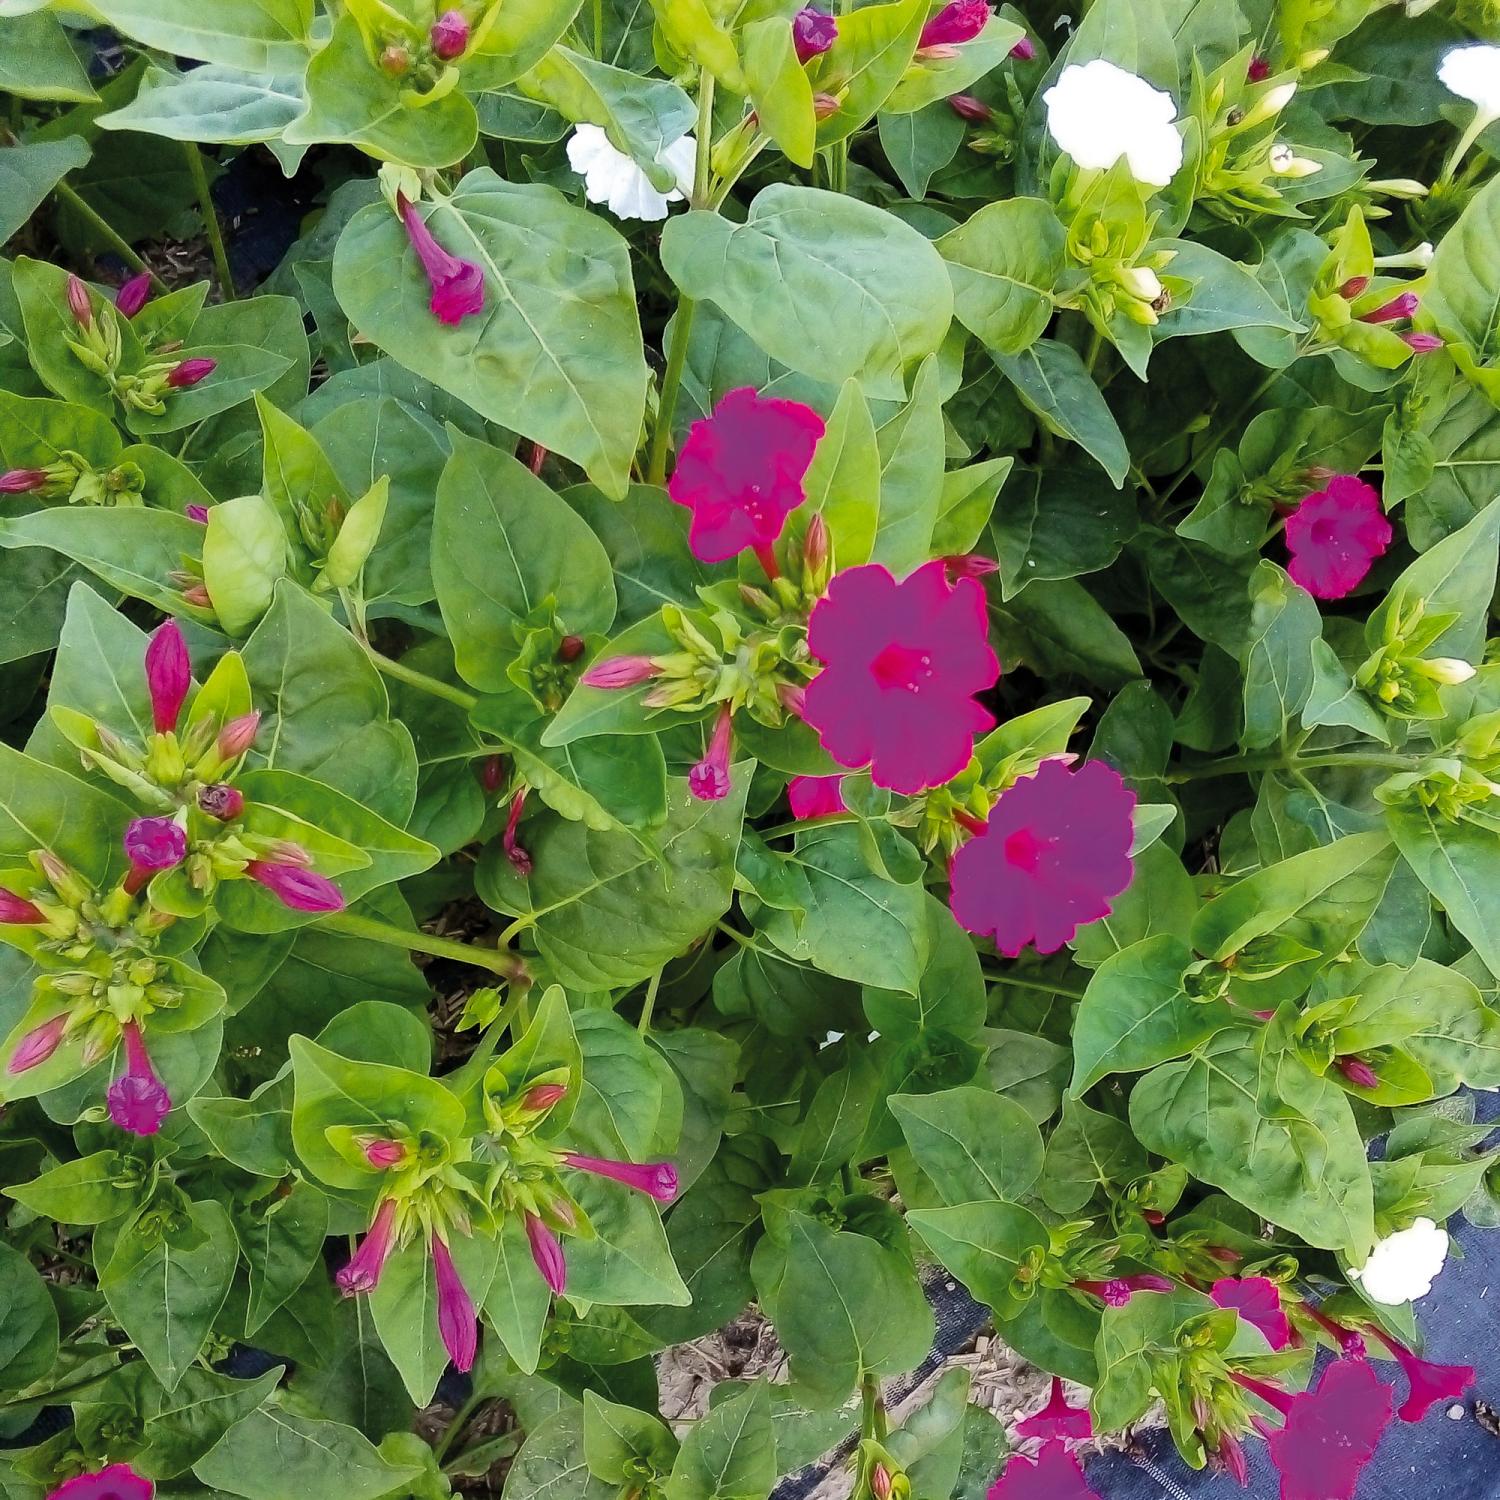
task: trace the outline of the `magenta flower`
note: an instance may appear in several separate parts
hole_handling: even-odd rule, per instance
[[[751,386],[726,392],[709,417],[693,422],[668,487],[671,500],[692,510],[689,540],[693,555],[703,562],[721,562],[752,548],[770,578],[780,574],[772,544],[780,537],[788,514],[805,501],[804,479],[825,426],[818,414],[800,402],[759,396]]]
[[[1282,1477],[1281,1500],[1352,1500],[1363,1468],[1369,1461],[1391,1420],[1392,1392],[1363,1360],[1340,1360],[1326,1367],[1316,1387],[1294,1396],[1237,1375],[1235,1379],[1284,1413],[1284,1426],[1268,1435],[1269,1455]]]
[[[47,482],[46,472],[36,469],[13,469],[0,474],[0,493],[7,494],[30,493],[42,488]]]
[[[115,302],[117,310],[127,319],[133,319],[147,303],[150,298],[152,285],[150,273],[143,271],[125,282],[117,292]]]
[[[379,1170],[387,1170],[401,1166],[407,1158],[408,1152],[404,1143],[392,1139],[375,1137],[364,1141],[362,1145],[362,1153],[370,1166]]]
[[[1460,1398],[1475,1381],[1475,1367],[1442,1365],[1421,1359],[1411,1350],[1372,1324],[1369,1329],[1370,1333],[1383,1344],[1397,1362],[1408,1381],[1409,1393],[1397,1414],[1404,1422],[1420,1421],[1434,1404]]]
[[[187,518],[199,524],[207,525],[209,517],[209,507],[199,504],[189,504],[184,507],[184,513]]]
[[[78,1475],[50,1491],[46,1500],[152,1500],[155,1488],[153,1481],[135,1472],[127,1463],[117,1463],[91,1474]]]
[[[136,818],[128,825],[124,835],[124,850],[132,865],[139,871],[153,872],[175,868],[187,857],[187,839],[185,831],[171,816]]]
[[[573,1168],[611,1179],[664,1203],[671,1203],[678,1194],[678,1175],[674,1166],[668,1162],[641,1164],[606,1159],[575,1153],[565,1153],[562,1159],[565,1164]]]
[[[448,1246],[440,1235],[433,1233],[430,1245],[437,1287],[439,1331],[446,1349],[459,1372],[467,1372],[472,1368],[477,1350],[478,1325],[474,1304],[453,1262]]]
[[[1340,599],[1350,593],[1365,577],[1374,561],[1390,546],[1393,530],[1383,511],[1378,493],[1370,486],[1352,475],[1335,475],[1321,491],[1311,492],[1285,521],[1286,542],[1291,555],[1287,570],[1294,582],[1319,599]]]
[[[813,58],[829,50],[837,38],[838,30],[835,18],[827,13],[812,7],[804,7],[793,16],[792,27],[795,52],[799,62],[805,64]]]
[[[1165,1293],[1173,1290],[1174,1284],[1171,1280],[1161,1275],[1147,1273],[1115,1278],[1107,1281],[1087,1280],[1078,1280],[1071,1283],[1073,1287],[1100,1298],[1108,1307],[1124,1307],[1135,1293],[1142,1292]]]
[[[1016,1453],[1008,1459],[1002,1473],[987,1491],[987,1500],[1101,1500],[1087,1483],[1081,1466],[1062,1441],[1049,1441],[1043,1445],[1034,1459]]]
[[[1112,899],[1128,887],[1132,878],[1133,809],[1137,800],[1114,769],[1101,761],[1088,761],[1075,770],[1050,759],[1000,794],[984,832],[961,846],[950,863],[951,907],[959,923],[974,934],[991,936],[1002,953],[1014,957],[1029,945],[1050,954],[1072,939],[1080,926],[1110,914]]]
[[[80,327],[84,329],[91,327],[93,320],[91,298],[87,287],[77,275],[69,274],[65,296],[71,312]]]
[[[1406,292],[1400,294],[1381,306],[1369,312],[1359,315],[1359,321],[1371,324],[1382,324],[1410,319],[1418,310],[1421,301],[1416,293]]]
[[[1365,1089],[1375,1089],[1379,1083],[1379,1078],[1373,1067],[1365,1060],[1353,1054],[1335,1057],[1334,1063],[1339,1072],[1354,1086]]]
[[[529,788],[523,785],[512,797],[502,838],[502,847],[508,861],[523,878],[532,874],[533,862],[530,853],[518,840],[518,830]]]
[[[712,801],[721,800],[728,795],[731,783],[729,760],[732,742],[732,711],[726,703],[720,707],[708,748],[704,755],[689,771],[688,782],[690,793],[699,800]]]
[[[46,914],[32,902],[6,888],[0,887],[0,924],[11,925],[38,925],[47,921]]]
[[[301,865],[263,861],[251,861],[246,867],[246,874],[269,890],[289,908],[308,913],[329,913],[342,911],[346,904],[343,895],[332,881]]]
[[[874,783],[910,795],[944,783],[960,773],[971,759],[974,736],[994,725],[993,717],[972,698],[995,683],[1001,668],[988,643],[985,597],[982,587],[970,578],[949,582],[943,561],[935,559],[898,583],[882,565],[862,565],[838,573],[810,616],[808,642],[811,653],[826,665],[806,690],[802,713],[834,760],[852,770],[869,765]]]
[[[394,1199],[386,1199],[381,1202],[364,1238],[351,1258],[335,1277],[335,1283],[345,1297],[371,1292],[377,1286],[394,1245],[396,1203]]]
[[[217,740],[217,749],[220,756],[226,760],[233,760],[244,754],[253,744],[257,734],[261,716],[258,711],[253,711],[227,722],[221,730]]]
[[[827,776],[799,776],[792,779],[788,786],[788,798],[794,817],[799,820],[829,816],[846,810],[841,791],[842,775],[835,774]]]
[[[1076,1407],[1068,1404],[1061,1379],[1053,1375],[1049,1399],[1044,1407],[1018,1424],[1016,1430],[1021,1437],[1049,1440],[1086,1440],[1094,1435],[1088,1406]]]
[[[566,1264],[562,1246],[557,1237],[537,1215],[528,1212],[525,1217],[525,1227],[533,1259],[545,1282],[554,1294],[560,1295],[566,1290]]]
[[[1272,1350],[1280,1350],[1291,1342],[1292,1330],[1282,1305],[1279,1290],[1273,1282],[1263,1277],[1229,1278],[1217,1279],[1210,1291],[1211,1300],[1223,1308],[1233,1308],[1245,1321],[1258,1329],[1266,1338]]]
[[[1024,35],[1010,50],[1009,56],[1014,59],[1025,62],[1033,61],[1036,56],[1036,47],[1032,39]]]
[[[12,1075],[18,1075],[44,1063],[54,1054],[61,1043],[66,1029],[67,1015],[61,1014],[39,1025],[25,1035],[18,1044],[7,1066],[7,1072]]]
[[[651,658],[639,655],[609,658],[594,662],[582,673],[580,681],[587,686],[609,690],[629,688],[651,680],[661,674]]]
[[[157,629],[149,639],[145,655],[145,671],[156,733],[165,733],[175,729],[191,683],[191,667],[185,642],[180,629],[175,621],[168,621]]]
[[[110,1119],[121,1129],[142,1136],[156,1134],[172,1105],[168,1093],[151,1064],[138,1023],[126,1020],[121,1027],[127,1066],[126,1072],[108,1088],[106,1099]]]
[[[485,281],[483,269],[476,263],[451,255],[435,239],[415,205],[399,194],[398,205],[408,236],[431,286],[430,311],[444,324],[454,326],[483,311],[485,304]]]
[[[470,35],[469,21],[460,10],[450,9],[439,16],[429,32],[429,42],[435,57],[442,61],[451,61],[461,56],[468,46]]]
[[[983,0],[951,0],[926,22],[919,36],[918,50],[963,44],[976,38],[984,29],[992,15],[991,7]]]
[[[201,357],[191,357],[178,363],[166,376],[166,384],[171,389],[185,389],[197,385],[213,373],[217,366],[217,361],[211,358]]]
[[[244,794],[235,787],[222,783],[200,787],[197,797],[198,806],[204,814],[224,822],[232,821],[242,814],[245,804]]]

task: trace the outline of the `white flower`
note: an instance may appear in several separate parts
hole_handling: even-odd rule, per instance
[[[1350,1279],[1359,1280],[1365,1293],[1373,1302],[1390,1306],[1401,1305],[1425,1296],[1443,1267],[1448,1251],[1449,1235],[1429,1218],[1419,1216],[1413,1224],[1378,1241],[1364,1268],[1349,1270]]]
[[[617,218],[656,221],[666,218],[669,203],[681,201],[692,185],[696,150],[695,138],[688,134],[659,151],[656,161],[670,169],[679,186],[665,194],[658,190],[635,161],[611,145],[602,128],[592,124],[577,125],[566,146],[570,167],[585,178],[585,195],[589,202],[605,204]]]
[[[1486,44],[1473,44],[1452,49],[1443,56],[1438,71],[1439,80],[1454,94],[1474,103],[1482,116],[1492,120],[1500,117],[1500,47]]]
[[[1175,125],[1175,107],[1171,96],[1108,61],[1097,59],[1084,64],[1066,66],[1055,84],[1044,93],[1048,129],[1055,143],[1082,168],[1105,169],[1124,156],[1134,177],[1142,183],[1166,187],[1182,164],[1184,145]]]

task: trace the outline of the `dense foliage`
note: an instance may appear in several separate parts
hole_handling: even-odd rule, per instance
[[[1081,17],[909,0],[798,9],[796,0],[5,0],[0,51],[10,126],[0,158],[0,878],[0,1492],[14,1499],[424,1497],[503,1480],[507,1500],[754,1500],[847,1436],[856,1500],[1082,1500],[1076,1444],[1162,1409],[1185,1461],[1237,1472],[1264,1438],[1290,1500],[1350,1500],[1368,1456],[1473,1378],[1423,1361],[1413,1305],[1442,1268],[1449,1215],[1500,1224],[1500,1190],[1467,1087],[1500,1087],[1500,654],[1490,636],[1500,530],[1500,32],[1486,0],[1095,0]],[[881,1383],[920,1364],[935,1332],[922,1272],[935,1263],[991,1309],[1002,1340],[1074,1388],[1010,1432],[949,1372],[902,1426],[888,1421]],[[662,1420],[653,1358],[755,1303],[789,1358],[790,1383],[726,1382],[692,1422]],[[291,250],[247,296],[212,202],[219,174],[307,211]],[[469,1423],[503,1397],[515,1423]]]

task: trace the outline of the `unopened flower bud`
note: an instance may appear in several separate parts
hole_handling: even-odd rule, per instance
[[[1265,122],[1280,114],[1295,94],[1298,86],[1296,80],[1290,80],[1266,90],[1251,106],[1244,115],[1242,125],[1251,126]]]
[[[372,1138],[363,1142],[362,1151],[366,1160],[371,1167],[381,1170],[388,1170],[403,1165],[408,1155],[407,1147],[401,1142],[386,1138]]]
[[[116,308],[126,319],[132,319],[145,305],[151,296],[151,274],[144,271],[129,279],[123,284],[116,295]]]
[[[47,482],[46,472],[38,469],[12,469],[0,475],[0,494],[30,493],[42,488]]]
[[[529,1089],[523,1097],[522,1102],[525,1109],[531,1112],[540,1112],[550,1108],[566,1096],[568,1091],[567,1086],[559,1083],[537,1084]]]
[[[1411,318],[1419,308],[1420,300],[1417,294],[1410,292],[1403,292],[1377,308],[1359,315],[1359,321],[1369,324],[1380,324],[1399,321]]]
[[[970,122],[982,124],[990,122],[993,117],[993,113],[989,106],[973,94],[957,94],[948,97],[949,107],[961,118]]]
[[[1009,55],[1012,59],[1025,62],[1033,61],[1036,56],[1036,46],[1029,36],[1023,36],[1011,49]]]
[[[814,94],[813,103],[814,116],[818,120],[825,120],[837,114],[841,107],[840,102],[835,96],[822,92]]]
[[[1162,285],[1155,272],[1145,266],[1123,267],[1116,274],[1121,285],[1134,297],[1146,302],[1155,302],[1162,294]]]
[[[799,718],[803,718],[805,710],[806,690],[804,686],[778,680],[776,687],[776,692],[778,700],[785,711]]]
[[[1430,680],[1446,686],[1458,685],[1469,681],[1477,674],[1475,666],[1462,658],[1435,657],[1422,660],[1419,665],[1420,672]]]
[[[411,66],[410,54],[406,48],[398,44],[392,44],[385,47],[380,54],[379,66],[383,72],[394,77],[404,75]]]
[[[504,779],[504,758],[497,754],[486,757],[480,765],[480,782],[484,791],[492,795],[500,790]]]
[[[0,924],[11,925],[37,925],[46,922],[46,915],[34,903],[0,886]]]
[[[443,62],[451,61],[461,56],[469,44],[470,34],[469,22],[461,11],[452,8],[440,15],[430,30],[429,40],[434,56]]]
[[[1269,62],[1265,57],[1258,55],[1253,55],[1247,69],[1247,80],[1252,83],[1261,83],[1268,79],[1272,71]]]
[[[212,608],[211,598],[205,585],[200,583],[184,589],[182,593],[182,598],[186,604],[201,608]]]
[[[217,366],[217,361],[204,357],[193,357],[180,362],[166,375],[166,384],[173,389],[185,389],[196,385],[213,373]]]
[[[810,573],[818,573],[827,567],[830,556],[830,538],[827,524],[822,512],[815,512],[809,520],[804,543],[804,558],[806,567]]]
[[[812,7],[803,7],[792,19],[792,32],[795,53],[799,62],[805,64],[813,58],[826,52],[833,46],[838,34],[837,22],[833,16]]]
[[[70,275],[67,284],[67,300],[72,315],[81,328],[88,329],[93,325],[93,315],[90,294],[85,284],[75,275]]]
[[[244,754],[253,744],[256,737],[261,716],[259,711],[253,711],[232,720],[224,726],[217,739],[217,751],[224,760],[233,760]]]
[[[55,1017],[33,1029],[22,1038],[12,1055],[7,1066],[7,1072],[13,1075],[20,1074],[44,1063],[55,1053],[63,1038],[67,1020],[66,1014]]]
[[[891,1475],[889,1470],[883,1462],[877,1462],[872,1469],[870,1475],[870,1487],[875,1500],[890,1500],[892,1485]]]
[[[184,513],[187,518],[199,524],[207,524],[209,517],[209,508],[200,504],[188,504],[184,509]]]
[[[1360,1057],[1351,1054],[1335,1058],[1335,1065],[1347,1080],[1358,1088],[1373,1089],[1377,1087],[1379,1082],[1378,1076],[1370,1064]]]
[[[244,794],[234,787],[224,783],[201,787],[197,796],[198,807],[206,815],[224,822],[232,821],[242,814],[245,804]]]
[[[557,659],[565,663],[571,663],[577,660],[585,650],[586,644],[583,637],[576,635],[566,635],[560,640],[557,651]]]
[[[1346,300],[1352,300],[1363,294],[1369,285],[1370,278],[1366,276],[1356,276],[1348,280],[1339,287],[1338,295]]]
[[[652,659],[645,656],[635,655],[610,658],[594,662],[582,675],[580,680],[584,685],[610,690],[634,687],[659,675],[659,671]]]
[[[1432,353],[1444,347],[1444,341],[1440,336],[1430,333],[1408,332],[1398,335],[1416,354]]]

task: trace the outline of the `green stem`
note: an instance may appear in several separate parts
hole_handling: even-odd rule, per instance
[[[1052,982],[1025,978],[1008,973],[984,968],[983,975],[987,980],[1021,989],[1054,995],[1073,1000],[1082,1000],[1083,992],[1064,985]]]
[[[146,263],[126,240],[64,180],[59,182],[54,189],[55,194],[89,224],[111,247],[132,270],[149,274],[157,290],[166,291],[166,283]]]
[[[322,925],[326,930],[448,959],[486,969],[502,978],[514,978],[515,960],[509,953],[450,940],[420,931],[409,930],[379,920],[356,915],[346,911],[324,918]]]
[[[667,457],[671,442],[672,422],[688,351],[689,341],[696,303],[685,297],[680,299],[672,327],[672,332],[659,400],[647,471],[647,483],[659,486],[665,482]]]
[[[699,82],[694,187],[691,207],[702,208],[708,205],[711,174],[713,112],[715,81],[713,75],[705,71],[701,73]]]
[[[190,173],[204,222],[220,286],[222,299],[226,302],[235,301],[235,291],[221,229],[212,198],[202,152],[195,142],[186,142],[184,146]]]
[[[444,1431],[434,1451],[436,1459],[440,1465],[455,1441],[477,1409],[489,1397],[482,1391],[473,1395],[458,1409],[453,1418]]]
[[[604,7],[603,0],[593,0],[592,12],[593,16],[594,40],[594,55],[598,60],[603,61],[604,41]]]
[[[1459,139],[1453,151],[1449,157],[1435,186],[1444,186],[1450,182],[1462,161],[1482,133],[1494,120],[1482,110],[1476,109],[1475,116]]]
[[[459,688],[388,657],[366,644],[365,649],[372,662],[381,673],[458,706],[468,712],[476,706],[479,699]]]
[[[861,1429],[862,1437],[883,1442],[888,1434],[885,1406],[881,1397],[879,1377],[867,1372],[861,1379],[862,1416]]]
[[[638,1025],[638,1031],[643,1036],[649,1033],[653,1016],[655,1004],[663,973],[659,969],[651,978],[648,984]]]
[[[789,834],[848,824],[859,821],[858,814],[843,812],[817,818],[793,820],[760,832],[760,837],[767,840]]]
[[[1411,769],[1416,762],[1410,757],[1371,752],[1334,753],[1306,756],[1275,751],[1228,757],[1195,766],[1182,767],[1166,776],[1165,780],[1171,784],[1230,775],[1248,774],[1270,770],[1299,770],[1341,767],[1361,767],[1398,771]]]

